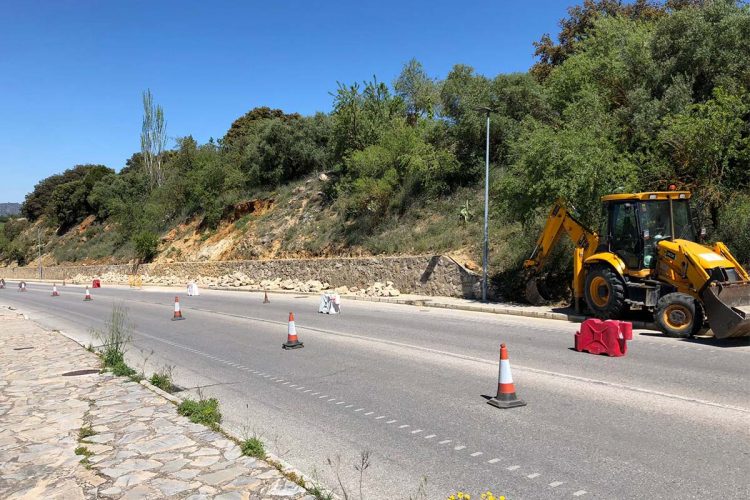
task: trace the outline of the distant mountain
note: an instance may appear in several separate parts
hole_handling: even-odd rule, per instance
[[[5,216],[9,215],[14,216],[20,214],[21,203],[0,203],[0,216]]]

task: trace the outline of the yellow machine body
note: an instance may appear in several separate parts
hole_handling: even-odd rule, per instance
[[[565,232],[574,244],[572,290],[576,310],[580,311],[584,302],[600,316],[618,315],[627,309],[643,309],[663,314],[661,325],[680,327],[680,318],[692,314],[693,320],[702,322],[705,316],[716,338],[750,336],[750,277],[724,244],[719,242],[709,246],[696,242],[692,222],[688,220],[690,193],[685,191],[667,191],[609,195],[602,197],[607,216],[606,233],[601,236],[588,228],[575,217],[564,200],[556,200],[534,250],[523,266],[536,274],[541,271],[554,247]],[[533,303],[540,296],[532,279],[526,295]],[[625,244],[617,240],[616,233],[630,235]],[[658,222],[660,234],[650,234]],[[675,297],[679,299],[676,305],[665,303]],[[600,309],[614,301],[616,305],[607,310]],[[634,228],[625,230],[626,223],[635,224]],[[685,301],[687,296],[696,302],[692,305]],[[595,271],[603,276],[590,276]]]

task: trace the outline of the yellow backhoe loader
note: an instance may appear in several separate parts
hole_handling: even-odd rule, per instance
[[[689,202],[691,194],[685,191],[666,191],[602,196],[605,218],[600,234],[587,228],[571,214],[572,208],[562,200],[558,200],[551,210],[543,231],[531,256],[523,265],[535,276],[541,271],[552,249],[565,232],[574,243],[572,291],[576,310],[581,313],[583,302],[594,316],[605,319],[621,319],[627,310],[645,310],[653,313],[655,322],[666,335],[678,337],[694,336],[707,322],[716,338],[750,337],[750,277],[722,242],[709,246],[699,243],[704,231],[697,234],[692,221]],[[534,304],[540,296],[533,277],[527,288],[527,298]]]

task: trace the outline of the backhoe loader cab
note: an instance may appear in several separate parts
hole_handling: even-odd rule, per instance
[[[601,244],[605,244],[607,250],[616,254],[621,258],[629,270],[655,269],[659,241],[679,239],[696,242],[696,232],[692,222],[689,203],[690,193],[677,191],[676,197],[665,198],[662,193],[647,193],[643,195],[611,195],[603,198],[604,222],[601,233]]]
[[[693,335],[703,327],[706,320],[717,338],[750,336],[750,277],[722,243],[718,242],[711,247],[701,244],[692,221],[689,202],[691,193],[682,191],[606,195],[603,199],[603,225],[599,234],[588,229],[572,215],[566,203],[560,199],[553,207],[531,258],[525,262],[525,268],[538,272],[544,265],[551,251],[564,231],[575,244],[572,288],[576,310],[581,310],[584,302],[590,312],[600,318],[621,319],[628,309],[653,311],[655,321],[666,334],[679,337]],[[540,297],[533,278],[527,288],[527,298],[534,304]]]

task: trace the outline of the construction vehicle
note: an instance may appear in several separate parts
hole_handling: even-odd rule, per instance
[[[584,302],[591,314],[603,319],[622,319],[629,310],[643,310],[653,313],[654,321],[667,336],[686,337],[695,335],[707,322],[715,338],[750,337],[750,277],[724,244],[719,241],[710,246],[701,243],[706,230],[697,232],[690,211],[690,191],[673,191],[607,195],[602,197],[604,220],[600,234],[589,229],[572,214],[573,208],[563,200],[558,200],[552,208],[532,255],[523,265],[533,275],[527,286],[527,298],[532,303],[538,303],[540,296],[536,281],[551,252],[563,233],[567,234],[574,244],[572,288],[575,310],[580,313]]]

